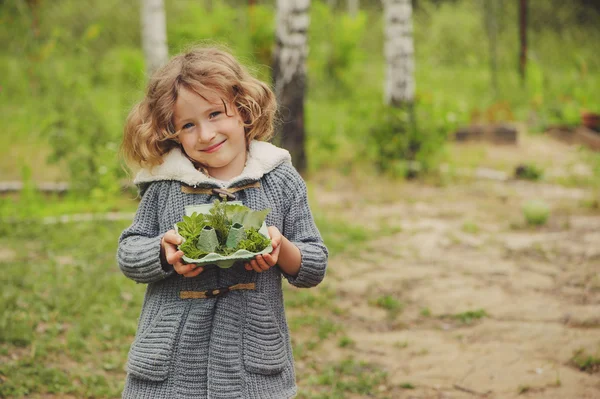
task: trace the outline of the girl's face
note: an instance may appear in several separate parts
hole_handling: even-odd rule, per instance
[[[201,93],[201,96],[183,87],[175,104],[173,122],[176,130],[181,130],[179,140],[187,156],[205,167],[210,176],[222,180],[229,180],[239,175],[243,171],[246,160],[246,141],[243,123],[236,107],[232,104],[227,104],[227,109],[219,96],[211,92]]]

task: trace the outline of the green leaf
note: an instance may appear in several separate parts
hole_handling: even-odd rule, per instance
[[[227,208],[227,214],[231,219],[232,223],[237,223],[242,224],[246,228],[253,228],[260,229],[266,217],[271,211],[269,208],[259,211],[255,211],[249,208],[243,206],[235,205],[229,205]]]

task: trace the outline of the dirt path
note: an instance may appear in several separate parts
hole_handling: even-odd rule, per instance
[[[570,361],[577,350],[600,358],[600,214],[581,205],[592,194],[584,189],[521,181],[475,181],[442,188],[409,184],[394,188],[386,187],[319,189],[319,203],[349,221],[369,220],[373,227],[397,232],[369,242],[368,247],[359,253],[335,257],[331,260],[328,284],[335,291],[336,305],[344,310],[341,323],[354,344],[348,348],[333,347],[321,352],[321,361],[331,361],[349,356],[376,364],[388,373],[387,384],[368,397],[413,398],[502,398],[523,397],[572,399],[579,398],[600,398],[600,375],[581,371]],[[520,206],[529,199],[544,199],[551,207],[551,220],[542,228],[529,228],[524,223]],[[374,198],[364,199],[370,192]]]

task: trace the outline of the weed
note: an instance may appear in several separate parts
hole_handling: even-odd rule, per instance
[[[322,365],[316,365],[314,373],[304,385],[313,386],[318,392],[320,386],[326,390],[326,394],[307,396],[307,393],[301,392],[300,397],[306,397],[328,399],[342,399],[348,397],[352,394],[369,395],[376,390],[377,387],[385,383],[387,379],[387,373],[373,364],[361,361],[357,361],[351,358],[347,358],[339,362]]]
[[[527,202],[522,209],[525,219],[528,225],[533,226],[540,226],[545,225],[550,215],[550,209],[548,205],[543,201],[539,200],[533,200]]]
[[[466,221],[462,226],[462,231],[463,231],[470,234],[475,234],[479,233],[480,229],[478,225],[475,223],[470,221]]]
[[[420,315],[424,317],[430,317],[432,314],[429,308],[424,308],[420,310]]]
[[[401,349],[407,348],[409,344],[408,341],[398,341],[394,343],[394,347]]]
[[[119,273],[114,259],[116,239],[128,222],[76,223],[67,225],[48,225],[20,230],[16,235],[0,236],[0,247],[22,247],[22,236],[28,239],[27,251],[18,252],[14,259],[3,261],[3,294],[0,298],[0,349],[9,354],[19,353],[21,347],[26,349],[26,354],[5,362],[0,367],[0,373],[4,381],[0,386],[0,397],[31,395],[38,393],[70,394],[80,397],[113,397],[119,394],[119,385],[124,379],[123,367],[132,337],[135,333],[144,287],[126,279]],[[54,368],[58,357],[61,363],[90,364],[85,373],[78,367]],[[106,367],[116,374],[115,378],[103,379]],[[75,264],[61,262],[66,256],[79,261]],[[122,292],[130,293],[132,300],[122,301]],[[80,381],[96,381],[91,386]]]
[[[518,165],[515,169],[515,177],[521,179],[535,181],[537,181],[541,179],[543,175],[543,170],[537,166],[533,164],[524,164]]]
[[[338,343],[338,347],[342,348],[351,347],[355,345],[355,341],[350,338],[351,337],[346,336],[342,336],[339,340]]]
[[[582,371],[590,373],[594,373],[600,371],[600,356],[586,353],[584,349],[580,349],[575,351],[570,361],[575,367]]]
[[[412,383],[406,382],[404,383],[402,383],[398,386],[403,389],[415,389],[415,387]]]
[[[359,225],[352,224],[340,219],[333,219],[327,216],[320,210],[315,208],[314,212],[315,218],[315,222],[318,227],[331,256],[343,252],[352,251],[357,252],[361,249],[370,237],[371,233],[366,229]]]
[[[334,298],[334,292],[325,286],[323,285],[311,290],[297,289],[287,285],[284,299],[286,308],[320,308],[327,307],[327,305],[331,304]]]
[[[402,312],[405,305],[397,299],[392,296],[393,295],[386,294],[375,299],[372,303],[376,306],[384,309],[388,311],[388,316],[391,318],[395,318],[398,314]]]
[[[528,393],[526,392],[530,391],[531,387],[527,385],[520,385],[517,390],[519,395],[521,394]]]
[[[478,309],[478,310],[462,312],[463,313],[458,313],[451,316],[453,318],[459,320],[461,323],[466,324],[471,324],[474,320],[478,320],[488,316],[488,315],[485,310],[481,309]]]

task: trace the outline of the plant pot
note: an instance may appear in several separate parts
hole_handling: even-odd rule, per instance
[[[216,253],[215,250],[218,246],[218,240],[215,230],[207,226],[208,229],[202,231],[197,244],[198,248],[204,250],[204,247],[199,247],[198,244],[207,240],[211,241],[214,245],[213,250],[208,251],[209,246],[206,243],[201,245],[207,245],[207,250],[208,254],[200,259],[193,259],[184,255],[182,259],[187,263],[192,263],[200,266],[211,265],[215,265],[221,268],[231,268],[236,262],[252,260],[257,254],[267,254],[272,252],[274,247],[270,244],[259,252],[252,252],[241,249],[230,255],[224,255]],[[185,215],[190,216],[194,213],[209,213],[214,204],[203,204],[199,205],[191,205],[185,207]],[[270,240],[270,238],[265,221],[263,221],[259,228],[258,232]],[[244,223],[235,220],[233,224],[238,223],[242,226],[252,225],[256,218],[251,217],[247,217]],[[231,201],[230,205],[243,205],[238,201]],[[176,222],[174,225],[175,230],[178,231],[178,226]],[[215,238],[207,238],[212,235]],[[264,219],[265,214],[261,217]]]
[[[196,247],[201,250],[208,253],[213,253],[219,245],[217,236],[216,232],[213,228],[209,226],[205,226],[200,233]]]
[[[597,132],[600,132],[600,114],[598,113],[591,112],[587,111],[585,111],[581,113],[581,121],[582,125],[588,128]]]
[[[230,228],[226,242],[226,248],[236,248],[240,241],[246,238],[246,234],[243,225],[238,223],[234,223]]]

